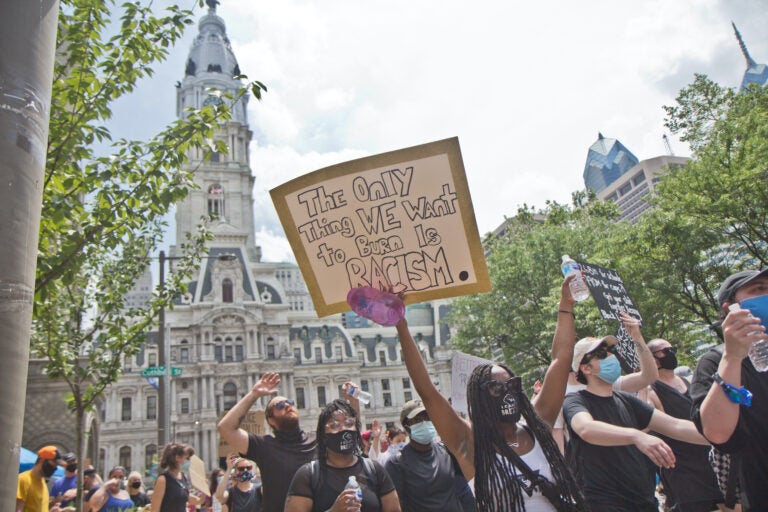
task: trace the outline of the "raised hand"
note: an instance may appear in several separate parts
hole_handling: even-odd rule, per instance
[[[263,374],[259,381],[255,383],[254,387],[252,389],[252,393],[256,394],[259,397],[270,395],[275,395],[279,392],[277,388],[281,381],[279,374],[270,372]]]

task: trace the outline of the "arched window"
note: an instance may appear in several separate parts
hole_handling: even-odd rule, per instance
[[[124,467],[127,471],[131,471],[131,448],[128,446],[122,446],[119,450],[119,465]]]
[[[208,190],[208,214],[217,218],[223,218],[225,214],[224,207],[225,206],[224,199],[224,189],[219,183],[211,185]],[[218,161],[218,153],[215,153],[217,158],[216,160],[212,159],[210,161]]]
[[[223,390],[223,405],[225,410],[228,410],[235,406],[237,402],[237,386],[233,383],[229,382],[224,385]]]
[[[145,468],[149,469],[152,466],[154,458],[157,454],[157,445],[153,444],[148,444],[145,449]]]
[[[227,278],[225,278],[222,283],[222,301],[225,303],[233,303],[233,284],[231,280]]]

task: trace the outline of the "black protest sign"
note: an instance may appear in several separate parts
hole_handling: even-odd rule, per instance
[[[603,318],[620,322],[619,312],[624,312],[637,319],[642,320],[640,313],[628,293],[620,276],[614,271],[600,266],[582,262],[578,262],[586,283],[595,302]],[[624,371],[630,373],[636,370],[639,366],[638,358],[635,349],[635,345],[625,327],[620,323],[616,336],[619,342],[617,348],[617,356]]]
[[[407,292],[408,303],[482,292],[490,290],[490,281],[476,224],[457,137],[343,163],[307,174],[271,190],[271,196],[311,295],[316,312],[322,316],[349,310],[345,297],[351,288],[366,286]]]

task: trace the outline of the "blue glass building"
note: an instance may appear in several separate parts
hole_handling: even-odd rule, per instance
[[[749,84],[754,83],[764,87],[768,82],[768,66],[765,64],[759,64],[752,59],[740,34],[734,23],[732,23],[733,28],[743,55],[744,55],[747,64],[747,68],[742,79],[740,90],[744,90]]]
[[[599,132],[597,141],[592,144],[589,149],[583,174],[585,185],[588,189],[592,189],[599,193],[638,163],[638,158],[616,139],[606,138]]]

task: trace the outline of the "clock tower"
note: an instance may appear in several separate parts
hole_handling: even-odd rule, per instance
[[[185,233],[194,232],[202,215],[212,215],[215,219],[211,228],[215,236],[212,246],[244,246],[256,261],[260,261],[260,249],[255,246],[252,191],[254,182],[249,163],[249,144],[253,135],[248,126],[247,111],[248,94],[244,94],[236,103],[222,95],[236,97],[243,84],[237,76],[241,74],[227,34],[224,20],[216,14],[216,1],[207,1],[209,12],[199,21],[198,32],[186,61],[183,81],[177,82],[177,115],[183,119],[189,110],[224,102],[230,103],[231,119],[216,131],[215,138],[224,142],[228,148],[228,153],[211,152],[206,149],[190,149],[187,165],[194,169],[199,189],[191,191],[188,197],[176,206],[176,242],[184,241]]]

